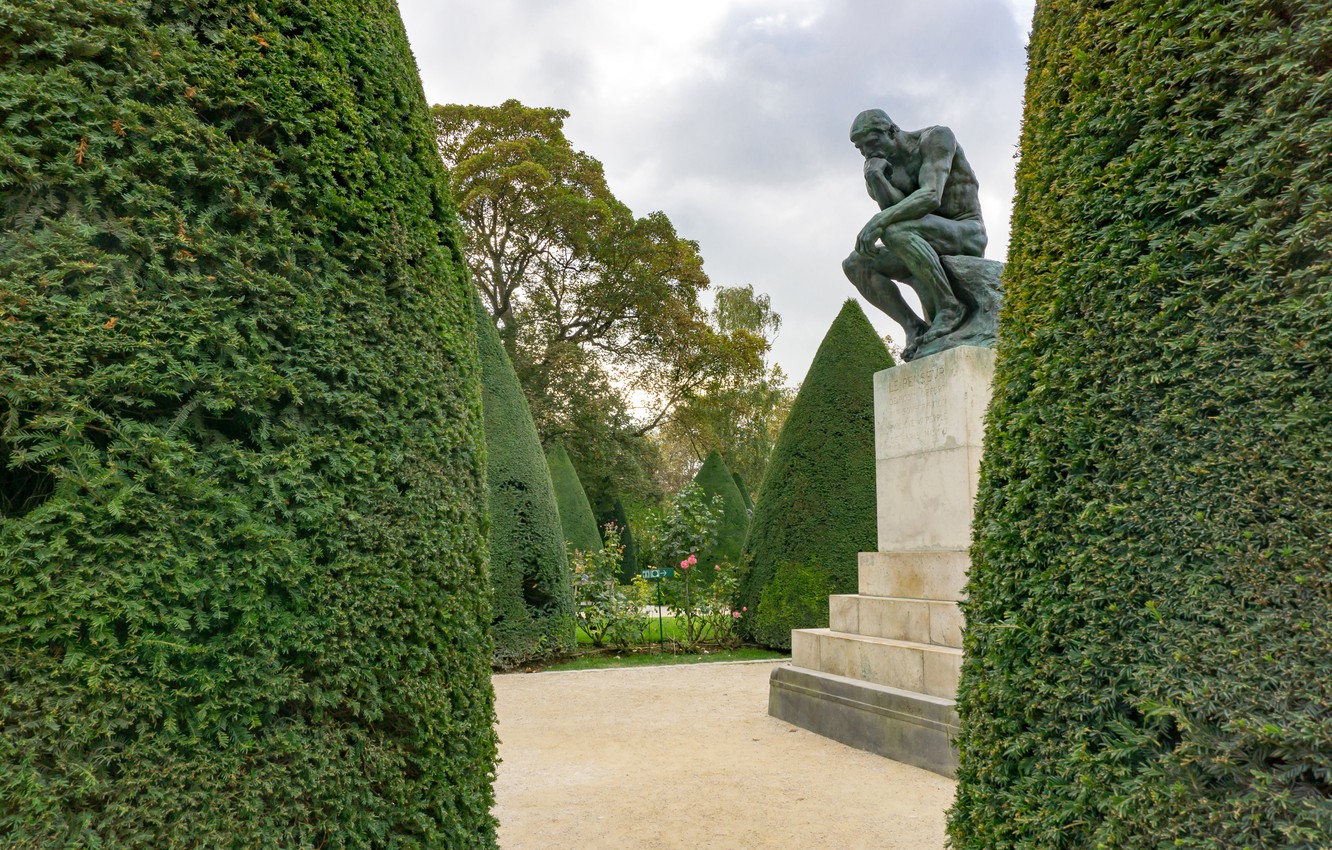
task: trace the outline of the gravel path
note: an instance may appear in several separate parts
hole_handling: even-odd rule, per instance
[[[853,749],[767,716],[768,678],[777,662],[707,664],[613,670],[494,675],[502,759],[495,788],[502,850],[609,850],[798,848],[802,850],[940,850],[944,845],[944,814],[952,799],[954,782],[934,774]]]

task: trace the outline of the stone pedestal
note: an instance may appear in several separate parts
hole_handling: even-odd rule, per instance
[[[994,359],[993,349],[963,346],[886,370],[874,376],[879,552],[860,553],[858,594],[830,597],[830,627],[792,632],[792,664],[775,669],[771,679],[769,714],[856,747],[950,776],[958,764],[952,738],[959,726],[954,702],[962,657],[962,617],[958,608],[969,562],[970,528],[981,455],[984,413],[990,398]]]

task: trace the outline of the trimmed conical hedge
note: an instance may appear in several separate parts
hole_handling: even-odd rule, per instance
[[[708,550],[699,554],[699,570],[701,575],[709,575],[712,566],[724,561],[738,566],[749,520],[743,497],[721,455],[714,449],[696,474],[694,482],[706,497],[713,500],[715,505],[719,505],[722,511],[715,544]]]
[[[628,583],[639,574],[637,555],[637,544],[634,538],[626,510],[621,499],[617,497],[614,501],[611,521],[619,531],[622,550],[620,570],[619,574],[621,583]]]
[[[744,622],[751,635],[762,592],[783,562],[816,565],[829,572],[834,593],[854,593],[857,585],[858,552],[875,550],[877,534],[874,439],[873,373],[893,366],[891,355],[855,300],[848,300],[824,337],[784,425],[763,480],[744,547],[747,574],[741,585],[741,604],[749,609]],[[827,625],[813,622],[791,622],[792,629]],[[789,628],[786,633],[782,646],[789,646]]]
[[[732,476],[737,488],[742,496],[746,509],[752,513],[754,505],[746,484],[741,474],[735,471]]]
[[[975,524],[962,684],[959,788],[949,832],[956,848],[1027,847],[1326,847],[1332,834],[1332,580],[1332,213],[1332,115],[1328,74],[1332,28],[1326,2],[1040,2],[1033,30],[1007,291]]]
[[[557,443],[547,452],[547,462],[554,490],[565,541],[570,549],[588,552],[599,551],[603,545],[592,510],[572,461],[562,444]]]
[[[447,186],[413,58],[392,2],[127,3],[6,3],[0,65],[0,423],[0,844],[16,847],[493,847],[490,785],[494,760],[481,430],[473,319]]]
[[[550,474],[522,388],[496,331],[479,298],[474,298],[480,363],[487,458],[487,489],[491,521],[489,541],[494,663],[505,667],[555,652],[572,651],[574,644],[573,594],[564,538]]]

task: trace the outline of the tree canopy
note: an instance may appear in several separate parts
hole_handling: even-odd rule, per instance
[[[766,363],[766,356],[781,326],[781,316],[772,310],[769,296],[756,293],[751,285],[715,288],[715,301],[708,318],[719,333],[745,337],[758,344],[759,359],[734,363],[707,386],[698,388],[680,403],[655,437],[663,458],[657,479],[671,492],[680,489],[712,450],[720,453],[731,471],[760,486],[775,443],[795,396],[779,366]]]
[[[611,193],[598,160],[573,148],[562,130],[567,111],[550,108],[531,108],[512,99],[497,107],[452,105],[434,106],[439,148],[450,172],[463,226],[465,258],[488,311],[500,331],[530,403],[537,428],[547,446],[559,439],[578,460],[589,495],[603,511],[610,510],[615,489],[639,495],[650,492],[655,450],[644,437],[670,419],[677,406],[737,369],[758,363],[764,349],[762,339],[742,329],[719,330],[699,304],[699,294],[708,284],[696,243],[680,237],[663,212],[637,217]]]

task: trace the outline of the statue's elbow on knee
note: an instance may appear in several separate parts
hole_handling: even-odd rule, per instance
[[[863,274],[865,266],[865,259],[856,252],[853,252],[842,261],[842,268],[845,275],[853,281]]]

